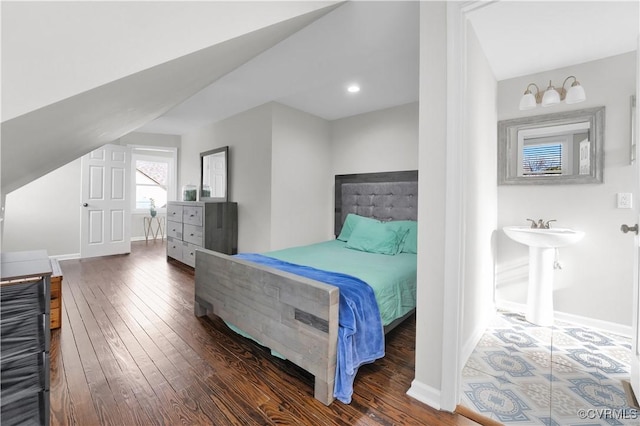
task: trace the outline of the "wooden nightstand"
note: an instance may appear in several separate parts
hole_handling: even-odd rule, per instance
[[[56,329],[61,327],[62,309],[62,281],[63,277],[61,269],[57,260],[55,259],[50,259],[52,272],[53,271],[50,282],[51,283],[50,312],[50,329]]]

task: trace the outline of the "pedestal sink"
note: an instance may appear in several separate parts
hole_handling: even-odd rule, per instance
[[[552,228],[548,229],[534,228],[527,226],[509,226],[502,228],[508,237],[519,243],[529,246],[529,276],[526,319],[531,323],[543,326],[553,326],[553,269],[556,248],[567,246],[580,241],[584,236],[584,232],[563,228]]]

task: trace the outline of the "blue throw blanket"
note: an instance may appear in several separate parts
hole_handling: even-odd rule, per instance
[[[334,397],[346,404],[350,404],[353,391],[353,383],[359,366],[372,362],[384,356],[384,333],[379,311],[373,290],[366,282],[349,275],[321,270],[306,266],[294,264],[257,254],[247,253],[235,255],[239,258],[268,266],[335,286],[340,289],[339,306],[338,352],[334,391]]]

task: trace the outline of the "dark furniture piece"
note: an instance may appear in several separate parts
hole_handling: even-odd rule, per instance
[[[169,202],[167,209],[167,256],[173,258],[195,268],[196,249],[203,248],[226,254],[237,254],[238,221],[237,216],[237,203],[233,202]]]
[[[0,313],[0,334],[1,356],[0,362],[1,378],[1,421],[4,426],[31,424],[49,425],[50,416],[50,401],[49,397],[50,377],[50,279],[52,272],[50,260],[45,250],[5,253],[1,254]]]

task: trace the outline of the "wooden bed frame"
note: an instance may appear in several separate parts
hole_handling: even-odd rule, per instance
[[[208,250],[200,249],[196,252],[194,312],[196,316],[213,314],[234,325],[271,349],[277,351],[289,360],[315,376],[314,397],[328,406],[333,400],[337,353],[339,289],[334,286]],[[382,220],[417,220],[417,171],[405,171],[367,174],[339,175],[335,176],[335,207],[336,211],[335,232],[338,236],[347,213],[353,213]],[[414,311],[384,327],[387,333]]]

